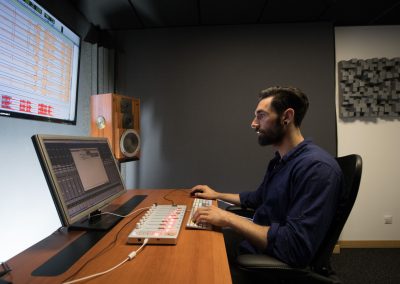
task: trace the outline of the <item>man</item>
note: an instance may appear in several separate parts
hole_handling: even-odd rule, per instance
[[[226,193],[220,193],[205,185],[198,185],[193,188],[191,193],[199,198],[212,199],[218,199],[255,210],[253,221],[248,220],[239,216],[213,206],[198,209],[193,217],[194,222],[206,222],[218,226],[231,228],[245,239],[240,246],[240,252],[253,253],[264,253],[272,256],[292,266],[299,267],[304,267],[309,264],[325,235],[332,221],[343,186],[343,178],[341,170],[333,157],[307,139],[303,138],[300,127],[309,105],[307,97],[303,92],[296,88],[284,87],[272,87],[261,92],[251,127],[257,132],[260,146],[271,145],[277,150],[274,158],[270,161],[263,181],[257,190],[253,192],[243,192],[238,194]]]

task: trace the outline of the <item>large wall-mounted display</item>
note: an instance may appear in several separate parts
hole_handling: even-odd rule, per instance
[[[339,96],[340,102],[340,114],[341,118],[361,117],[400,117],[400,58],[394,58],[390,59],[384,58],[374,58],[365,60],[355,59],[339,61],[338,66]]]
[[[3,0],[0,4],[0,116],[15,117],[74,124],[76,123],[76,112],[80,37],[68,28],[33,0]]]

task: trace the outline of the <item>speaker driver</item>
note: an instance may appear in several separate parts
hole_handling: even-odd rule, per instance
[[[123,113],[122,118],[122,128],[127,129],[135,128],[134,127],[133,115],[128,113]]]
[[[140,145],[141,143],[140,138],[137,132],[133,129],[128,129],[122,133],[120,140],[120,147],[121,151],[125,156],[130,158],[136,156],[138,153],[140,149]]]

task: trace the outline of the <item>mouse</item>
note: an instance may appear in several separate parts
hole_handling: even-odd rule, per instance
[[[190,196],[194,197],[196,192],[197,194],[198,192],[203,193],[203,190],[199,189],[197,189],[193,190],[190,194]]]

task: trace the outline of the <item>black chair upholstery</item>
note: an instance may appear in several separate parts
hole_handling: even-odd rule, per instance
[[[334,219],[327,233],[310,265],[305,268],[294,268],[268,255],[255,255],[251,254],[238,256],[236,261],[239,268],[246,271],[250,271],[254,275],[264,276],[268,279],[272,278],[278,280],[282,283],[341,283],[332,270],[330,264],[330,259],[341,232],[345,224],[355,202],[357,196],[361,178],[362,168],[362,159],[359,155],[354,154],[336,158],[337,161],[344,175],[345,183],[345,187]],[[247,215],[252,213],[251,211],[247,212],[242,207],[232,206],[225,209],[231,212],[237,213],[241,215]]]

